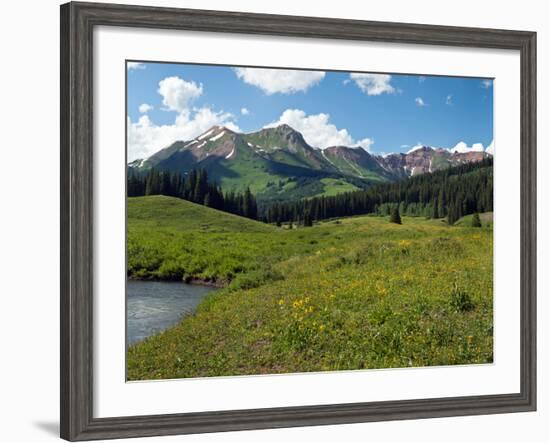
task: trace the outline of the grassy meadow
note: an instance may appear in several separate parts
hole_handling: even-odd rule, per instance
[[[221,287],[201,301],[196,314],[183,319],[178,325],[134,345],[128,349],[128,380],[404,367],[485,363],[492,362],[493,322],[492,222],[486,214],[482,216],[483,228],[472,228],[466,219],[451,227],[441,220],[402,217],[403,225],[391,224],[386,217],[360,216],[320,222],[309,228],[267,225],[171,197],[152,196],[128,198],[128,278],[210,282]]]

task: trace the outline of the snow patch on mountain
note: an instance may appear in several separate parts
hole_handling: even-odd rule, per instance
[[[205,133],[204,133],[198,137],[197,138],[198,140],[202,140],[207,137],[211,135],[210,134],[214,131],[214,128],[211,129]]]
[[[137,168],[141,168],[144,164],[146,160],[147,159],[137,159],[132,162],[129,163],[130,166]]]
[[[224,157],[227,159],[231,158],[234,155],[235,149],[234,147],[231,152],[227,155]]]
[[[420,149],[424,148],[424,146],[420,144],[418,145],[416,145],[412,147],[412,148],[407,151],[407,154],[409,154]]]
[[[221,138],[225,133],[226,132],[222,130],[221,132],[214,136],[209,139],[210,142],[215,141]]]

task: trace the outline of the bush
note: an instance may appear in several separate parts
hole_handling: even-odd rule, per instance
[[[402,224],[402,223],[398,207],[395,207],[392,211],[390,216],[390,220],[389,220],[391,223]]]
[[[457,312],[465,312],[473,310],[475,306],[469,294],[458,287],[458,284],[455,284],[451,292],[450,301],[451,308]]]
[[[474,227],[482,227],[481,221],[478,213],[474,213],[472,219],[471,226]]]
[[[182,265],[174,261],[164,261],[157,272],[157,278],[164,280],[182,281],[185,274],[185,270]]]
[[[257,288],[269,282],[271,282],[284,279],[284,277],[280,272],[276,271],[269,267],[251,270],[245,274],[238,274],[228,287],[232,290],[243,290]]]

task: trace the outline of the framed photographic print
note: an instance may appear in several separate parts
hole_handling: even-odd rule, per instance
[[[61,436],[70,441],[527,411],[536,409],[536,199],[536,88],[535,33],[530,32],[70,2],[61,9]]]

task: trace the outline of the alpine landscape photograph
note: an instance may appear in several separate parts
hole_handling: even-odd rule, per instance
[[[308,70],[135,61],[126,61],[127,242],[127,381],[482,364],[493,363],[493,84],[493,79],[384,73]]]

